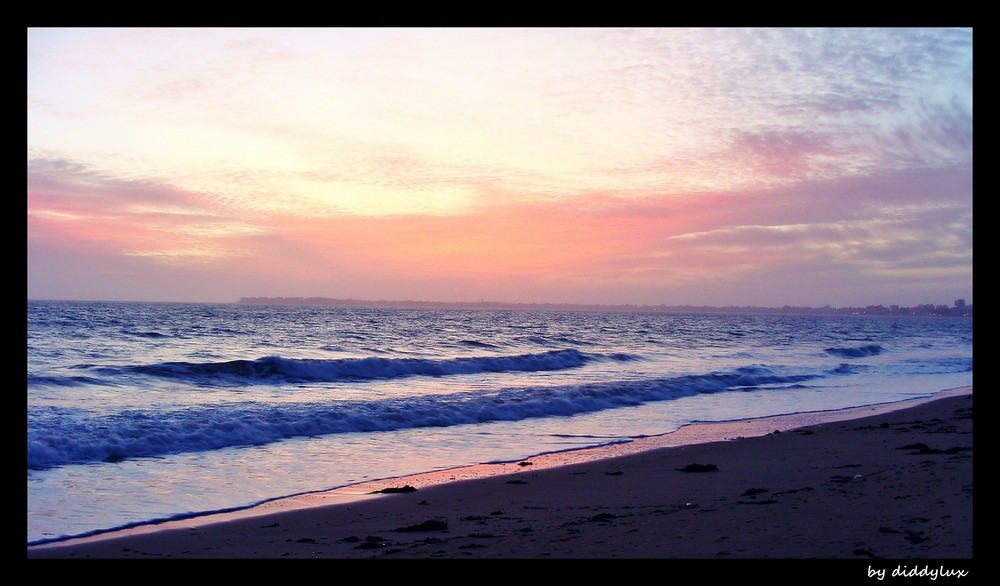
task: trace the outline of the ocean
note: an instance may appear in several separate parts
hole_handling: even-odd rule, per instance
[[[230,304],[28,301],[27,310],[27,538],[29,546],[149,523],[245,508],[277,498],[478,463],[518,461],[535,455],[623,442],[670,432],[693,422],[723,421],[888,403],[972,385],[972,319],[932,317],[466,309],[406,309]]]

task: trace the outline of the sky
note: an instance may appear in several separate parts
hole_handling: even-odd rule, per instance
[[[845,306],[973,303],[972,30],[944,28],[807,29],[787,28],[225,28],[28,28],[27,38],[27,299],[234,302],[243,297],[319,297],[394,300],[665,305]]]

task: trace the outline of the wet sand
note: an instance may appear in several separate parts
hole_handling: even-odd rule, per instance
[[[972,388],[948,392],[902,409],[902,404],[720,424],[690,426],[671,434],[606,448],[540,456],[521,462],[479,466],[366,484],[274,502],[234,514],[193,519],[28,549],[28,558],[117,559],[261,558],[466,559],[650,559],[695,560],[743,559],[856,560],[866,566],[852,572],[939,572],[943,580],[947,571],[969,571],[973,555]]]

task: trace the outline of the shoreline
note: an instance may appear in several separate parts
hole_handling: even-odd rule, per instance
[[[643,517],[697,517],[719,523],[718,509],[705,500],[720,477],[728,482],[765,484],[765,478],[755,479],[752,463],[798,467],[800,473],[810,472],[810,454],[802,454],[800,444],[839,429],[842,436],[823,448],[828,452],[853,448],[853,460],[872,456],[861,431],[850,435],[845,423],[879,419],[873,433],[888,441],[886,430],[906,424],[906,414],[947,411],[928,420],[938,422],[964,408],[969,414],[936,431],[921,432],[920,426],[901,434],[932,440],[908,443],[932,445],[946,431],[968,425],[960,434],[971,434],[972,386],[896,402],[830,411],[798,413],[738,421],[692,424],[668,433],[617,444],[542,454],[520,462],[489,463],[375,481],[274,500],[233,512],[203,515],[28,546],[28,558],[206,557],[210,558],[357,557],[531,558],[540,557],[652,557],[713,559],[719,557],[843,558],[881,556],[862,546],[826,553],[801,543],[798,550],[787,546],[734,548],[683,545],[679,550],[655,539],[613,547],[614,539],[601,540],[587,548],[560,549],[556,544],[584,540],[572,520],[571,511],[609,509],[619,512],[595,513],[589,523],[601,526],[626,525],[613,520],[633,518],[632,537],[664,528]],[[890,550],[909,553],[887,557],[971,558],[971,438],[956,436],[953,454],[943,454],[959,476],[950,499],[948,518],[961,518],[967,534],[929,550],[925,540],[901,526],[880,525],[874,532],[910,536],[910,550],[895,543]],[[813,485],[781,490],[754,485],[719,500],[747,504],[810,506],[812,498],[798,501],[791,495],[821,490]],[[514,533],[472,532],[465,538],[469,547],[442,545],[457,539],[453,535],[482,526],[507,526],[530,520],[553,534],[532,547],[524,536],[539,531],[525,524]],[[875,474],[851,474],[841,487],[838,473],[812,479],[812,483],[838,489],[873,486],[875,477],[891,472],[891,465]],[[678,457],[718,460],[718,470],[707,474],[679,474]],[[898,460],[898,474],[909,473],[911,483],[920,480],[920,470],[897,448],[885,448],[884,459]],[[279,535],[319,524],[328,527],[323,536],[278,540]],[[732,512],[749,513],[763,522],[772,507],[729,506]],[[650,514],[641,514],[633,507],[652,498],[659,501]],[[425,527],[402,523],[423,514]],[[845,469],[869,471],[864,463],[847,463]],[[780,443],[784,451],[776,456],[768,447]],[[383,494],[378,491],[404,488],[409,492]],[[458,511],[445,503],[470,503]],[[733,474],[719,474],[738,467],[747,469]],[[684,492],[684,503],[670,500]],[[739,456],[744,449],[757,456]],[[761,497],[769,492],[783,499]]]

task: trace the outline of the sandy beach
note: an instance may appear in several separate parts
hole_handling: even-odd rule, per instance
[[[615,447],[570,454],[552,454],[524,461],[439,472],[272,502],[237,514],[200,518],[27,549],[28,559],[172,558],[555,559],[827,559],[864,561],[870,572],[927,572],[970,571],[973,554],[973,484],[972,389],[968,387],[909,407],[852,409],[822,424],[802,416],[713,425],[690,426],[672,434]],[[922,563],[928,560],[947,560],[951,563]]]

